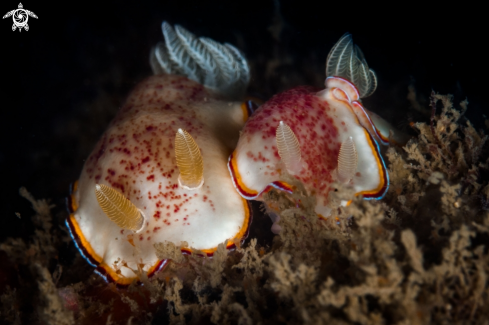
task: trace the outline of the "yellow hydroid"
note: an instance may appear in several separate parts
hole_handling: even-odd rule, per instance
[[[277,144],[278,152],[288,171],[292,173],[297,172],[300,167],[301,155],[301,151],[299,141],[290,127],[281,120],[276,130],[276,140]]]
[[[124,229],[128,229],[134,231],[138,231],[143,227],[144,219],[137,207],[122,194],[111,187],[101,184],[97,184],[95,187],[95,192],[97,200],[100,206],[109,219],[111,220],[120,227]]]
[[[190,134],[186,131],[179,128],[175,138],[175,153],[177,165],[180,172],[179,181],[181,186],[187,189],[198,189],[203,183],[203,162],[201,153],[197,144]]]

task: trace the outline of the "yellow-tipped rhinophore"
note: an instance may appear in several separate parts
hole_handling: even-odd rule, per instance
[[[201,187],[204,181],[203,174],[203,162],[200,150],[197,144],[190,134],[184,130],[178,129],[175,139],[175,150],[176,162],[180,172],[179,179],[179,184],[186,189],[196,189]]]
[[[338,179],[340,182],[347,183],[352,179],[357,169],[358,159],[357,151],[354,143],[352,137],[348,137],[341,145],[339,152],[338,161],[338,169],[337,167],[338,175]]]
[[[281,120],[276,130],[276,140],[277,144],[278,152],[288,171],[292,173],[297,172],[300,166],[301,156],[301,151],[299,141],[290,127]]]
[[[116,190],[108,186],[101,184],[96,184],[95,189],[96,198],[100,206],[109,219],[111,220],[121,228],[136,231],[141,230],[144,222],[144,218],[136,206],[123,195]]]

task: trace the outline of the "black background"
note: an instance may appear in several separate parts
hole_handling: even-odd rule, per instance
[[[393,2],[385,6],[375,7],[367,3],[360,7],[346,2],[281,1],[278,16],[276,1],[243,2],[166,1],[150,2],[72,2],[47,3],[39,1],[24,1],[24,8],[33,11],[39,18],[29,18],[30,31],[12,32],[12,18],[0,20],[0,64],[2,71],[0,93],[0,189],[0,242],[7,236],[28,236],[32,230],[29,217],[32,213],[28,202],[18,196],[18,189],[23,185],[37,198],[50,198],[55,207],[53,211],[58,221],[65,217],[64,200],[71,182],[77,179],[86,157],[132,87],[151,73],[148,61],[150,48],[162,39],[160,25],[163,20],[183,26],[197,35],[210,37],[220,42],[229,42],[238,46],[254,65],[250,93],[265,99],[277,92],[301,83],[319,86],[324,78],[324,63],[329,50],[343,33],[350,32],[379,76],[379,88],[373,96],[365,100],[366,106],[402,128],[411,113],[406,97],[408,84],[413,83],[421,97],[426,99],[432,89],[438,92],[455,94],[456,101],[468,98],[470,103],[467,117],[479,127],[483,127],[487,91],[487,54],[482,9],[460,4],[456,7],[431,7],[405,2]],[[279,40],[273,37],[268,28],[281,18],[282,28]],[[1,16],[19,5],[13,1],[1,1],[0,8]],[[277,59],[277,68],[265,77],[266,65]],[[427,116],[416,116],[425,121]],[[20,220],[14,212],[22,214]]]

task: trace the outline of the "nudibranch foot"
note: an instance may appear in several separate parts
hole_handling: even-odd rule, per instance
[[[378,133],[379,142],[385,145],[390,144],[398,145],[403,146],[409,141],[410,137],[396,128],[394,128],[391,124],[375,113],[365,109],[366,115],[367,113],[369,117],[376,129],[377,135]]]

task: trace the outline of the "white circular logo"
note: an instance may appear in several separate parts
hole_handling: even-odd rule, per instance
[[[28,10],[23,9],[23,7],[22,3],[19,3],[18,8],[9,12],[3,16],[3,19],[12,16],[13,20],[12,30],[14,31],[18,28],[19,32],[24,28],[27,32],[29,29],[29,27],[27,23],[28,21],[29,16],[37,19],[39,17],[32,12]]]

